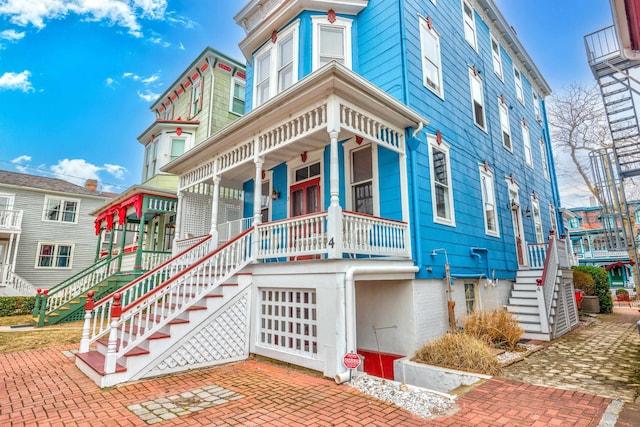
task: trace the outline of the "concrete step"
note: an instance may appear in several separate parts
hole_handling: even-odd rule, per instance
[[[524,323],[531,324],[535,324],[539,325],[540,323],[540,316],[537,314],[529,314],[513,313],[514,317],[521,325]]]
[[[533,283],[534,284],[528,283],[515,283],[513,286],[513,290],[516,291],[529,291],[536,292],[538,287],[537,284]]]
[[[533,306],[537,307],[538,305],[537,299],[529,298],[511,298],[513,297],[509,298],[509,305],[512,306]]]
[[[533,290],[512,290],[511,295],[512,298],[520,298],[527,299],[529,298],[538,300],[537,299],[537,291]]]
[[[508,305],[507,308],[508,312],[515,314],[533,314],[537,315],[539,314],[539,310],[537,306],[538,305],[532,306],[516,306]]]

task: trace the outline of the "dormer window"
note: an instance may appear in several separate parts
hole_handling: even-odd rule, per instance
[[[191,97],[190,112],[190,117],[192,117],[199,113],[202,108],[203,79],[200,77],[194,81],[193,80],[192,87]]]
[[[165,107],[165,110],[163,115],[163,119],[166,120],[173,120],[173,105],[171,102],[169,105]]]
[[[264,103],[269,99],[288,88],[298,80],[298,48],[298,21],[286,29],[281,31],[265,44],[254,56],[255,71],[254,72],[254,103],[256,107]]]
[[[313,70],[320,68],[324,65],[334,60],[344,65],[350,69],[352,65],[351,54],[351,30],[352,20],[338,17],[336,17],[333,23],[329,22],[326,15],[312,16],[313,30]]]

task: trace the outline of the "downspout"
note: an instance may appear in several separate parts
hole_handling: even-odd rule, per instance
[[[416,129],[412,134],[412,138],[407,142],[408,152],[410,157],[411,169],[412,204],[413,218],[411,222],[413,226],[414,232],[411,233],[413,238],[413,248],[415,248],[416,260],[416,265],[421,268],[422,264],[422,254],[420,232],[419,195],[417,181],[417,150],[419,145],[419,141],[416,138],[423,128],[423,124],[421,121]]]
[[[356,351],[355,314],[355,282],[354,275],[369,273],[382,275],[387,274],[415,273],[420,269],[415,266],[351,266],[345,271],[344,285],[341,290],[345,293],[340,298],[345,311],[345,344],[343,354]],[[334,379],[337,384],[341,384],[350,380],[351,374],[350,370],[343,367],[344,371],[337,374]]]
[[[482,259],[482,257],[480,253],[484,253],[485,254],[487,271],[486,275],[487,279],[488,279],[491,273],[491,269],[490,268],[488,254],[489,252],[487,248],[479,247],[471,247],[470,250],[470,256],[478,258],[478,262],[480,263]]]

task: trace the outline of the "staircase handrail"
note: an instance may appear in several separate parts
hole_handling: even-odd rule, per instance
[[[5,264],[4,266],[0,266],[0,276],[4,276],[5,280],[1,282],[8,286],[12,289],[17,292],[22,296],[31,296],[36,295],[36,287],[16,273],[9,268],[11,264]]]
[[[548,323],[551,316],[551,306],[552,306],[556,280],[559,267],[558,253],[555,234],[553,230],[551,230],[548,244],[548,248],[543,270],[542,277],[538,283],[538,285],[543,287],[544,303],[545,315]]]
[[[201,299],[206,294],[229,279],[254,259],[251,252],[252,247],[251,243],[253,226],[230,241],[202,257],[166,280],[161,284],[130,302],[121,305],[122,294],[118,292],[100,307],[93,307],[90,298],[88,301],[80,353],[87,352],[91,344],[108,333],[109,337],[108,349],[105,361],[105,373],[115,373],[116,360],[141,343]],[[202,281],[213,276],[215,280],[210,284]]]
[[[145,292],[141,292],[143,285],[150,285],[151,287],[146,289],[146,291],[153,289],[153,283],[158,277],[159,273],[166,273],[167,267],[170,266],[169,274],[167,278],[177,271],[181,270],[180,266],[188,265],[191,260],[200,258],[202,254],[208,252],[208,248],[203,245],[211,239],[211,235],[207,235],[204,239],[200,240],[192,246],[186,249],[138,277],[117,291],[126,299],[123,301],[134,300]],[[107,295],[100,300],[95,302],[93,306],[97,308],[102,305],[112,297],[112,295]]]
[[[97,262],[57,284],[45,291],[38,292],[38,295],[42,294],[42,301],[37,301],[33,313],[34,317],[50,312],[62,306],[68,302],[76,298],[94,285],[100,282],[115,273],[121,255],[105,258]]]

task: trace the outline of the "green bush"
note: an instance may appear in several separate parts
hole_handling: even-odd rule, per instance
[[[579,270],[574,270],[573,280],[575,289],[577,290],[579,289],[583,291],[586,296],[596,296],[595,282],[594,278],[589,274],[583,271]]]
[[[32,314],[34,307],[35,301],[35,297],[25,297],[21,296],[19,297],[0,297],[0,317],[15,316]]]
[[[604,268],[593,266],[573,266],[574,271],[580,271],[588,274],[592,276],[595,282],[595,296],[599,296],[600,308],[600,313],[611,313],[613,310],[613,303],[609,285],[609,280],[607,272]]]

